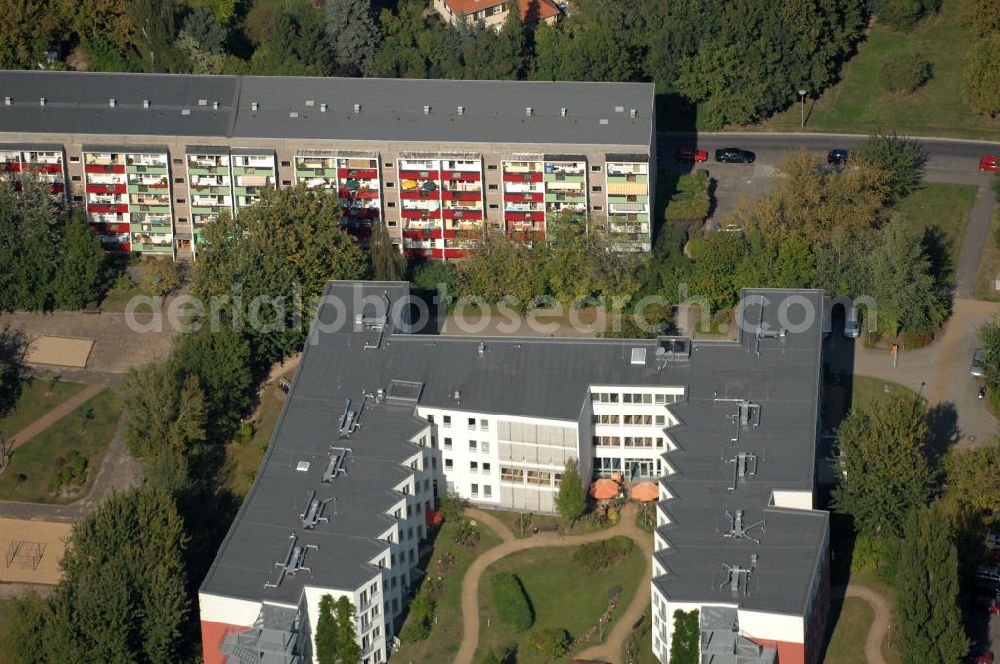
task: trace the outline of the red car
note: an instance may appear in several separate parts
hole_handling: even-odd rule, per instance
[[[708,158],[708,154],[706,150],[689,147],[682,147],[678,149],[675,157],[678,162],[690,162],[694,163],[699,162],[705,162]]]
[[[993,155],[983,156],[979,165],[980,171],[985,171],[1000,172],[1000,157]]]
[[[969,660],[975,664],[993,664],[994,660],[994,654],[992,651],[988,651],[976,657]]]

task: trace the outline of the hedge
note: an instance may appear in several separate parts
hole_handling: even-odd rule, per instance
[[[573,561],[591,572],[610,567],[625,558],[632,550],[634,545],[631,539],[621,536],[616,536],[612,538],[582,545],[573,553]]]
[[[529,629],[534,621],[533,611],[520,579],[512,573],[498,573],[491,576],[491,588],[494,602],[499,619],[504,623],[517,630],[522,631]]]

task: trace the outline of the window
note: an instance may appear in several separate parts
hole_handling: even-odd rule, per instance
[[[535,485],[549,485],[551,482],[551,473],[547,471],[533,470],[527,470],[527,483]]]
[[[444,449],[452,449],[453,445],[452,438],[448,437],[444,437]]]
[[[594,172],[600,172],[601,170],[601,166],[599,165],[592,165],[591,170]]]
[[[475,19],[478,20],[483,20],[485,17],[485,10],[480,10],[475,13]]]
[[[387,202],[387,207],[389,208],[393,208],[396,206],[395,203],[396,202],[390,201]]]
[[[77,175],[73,175],[72,177],[71,175],[71,181],[76,182],[77,182],[81,181],[81,177]]]
[[[603,206],[596,205],[591,208],[595,211],[599,211],[603,210]]]
[[[488,430],[489,426],[489,423],[487,419],[480,419],[479,422],[479,426],[480,430]]]
[[[444,460],[445,466],[445,470],[452,470],[453,468],[453,460],[451,459],[446,459]]]
[[[501,480],[509,482],[520,483],[524,483],[524,473],[523,469],[510,467],[501,466]]]
[[[654,419],[655,425],[660,427],[665,426],[665,416],[661,415],[656,415]]]
[[[616,414],[602,414],[598,415],[596,414],[592,416],[592,424],[618,425],[620,421],[620,416]]]
[[[497,165],[493,164],[495,165],[487,165],[487,169],[490,170],[497,170]]]
[[[561,473],[554,473],[553,477],[554,481],[554,485],[557,489],[560,485],[562,480],[563,474]]]
[[[602,187],[599,185],[596,185],[592,186],[592,191],[594,192],[598,192],[602,191]]]
[[[435,470],[437,469],[436,458],[432,457],[431,460],[432,469]]]
[[[72,156],[69,159],[70,163],[79,163],[80,161],[80,157]],[[181,163],[180,160],[175,160],[175,163]]]
[[[393,188],[395,187],[395,183],[393,182],[386,182],[385,185],[386,188]]]
[[[479,492],[479,485],[475,483],[471,484],[471,494],[474,496],[478,496]]]
[[[435,420],[433,414],[430,414],[426,416],[426,418],[427,422],[433,424]]]
[[[185,204],[185,199],[181,198],[177,198],[176,201],[177,204]]]
[[[624,447],[636,447],[651,448],[653,445],[653,441],[652,437],[647,437],[641,436],[637,437],[627,436],[624,439]]]
[[[182,184],[184,183],[184,179],[182,178],[174,178],[174,183],[177,184]]]
[[[476,419],[474,418],[468,418],[467,423],[468,421],[468,429],[471,430],[475,430],[476,428]]]
[[[656,447],[659,448],[663,448],[664,446],[664,438],[662,437],[657,437],[656,440]]]
[[[489,474],[491,471],[491,463],[485,461],[482,465],[482,470],[484,474]]]
[[[73,195],[73,202],[76,203],[82,203],[83,201],[83,196],[81,195]]]
[[[489,441],[481,441],[480,444],[480,451],[484,453],[489,453],[490,449],[490,445]]]
[[[478,462],[474,461],[471,461],[473,462],[470,462],[470,471],[478,474],[479,466]]]
[[[178,220],[179,223],[187,223],[187,218],[185,217],[179,217]]]
[[[280,162],[280,165],[283,167],[290,167],[290,161],[284,161],[284,160]]]
[[[389,169],[394,168],[393,164],[388,162],[384,163],[384,168],[388,168]]]
[[[443,426],[447,428],[451,426],[451,417],[450,415],[446,415],[444,416],[443,417]]]
[[[282,185],[285,186],[291,186],[291,181],[289,180],[282,180]]]
[[[397,221],[395,220],[389,220],[387,223],[389,227],[393,227],[397,226]]]
[[[489,209],[494,210],[499,208],[498,204],[489,204]]]
[[[625,414],[623,423],[627,426],[647,426],[652,425],[652,415],[631,415]]]
[[[598,446],[620,446],[622,440],[617,436],[593,436],[593,445]]]
[[[472,451],[478,451],[478,446],[477,441],[473,440],[469,440],[469,450]]]
[[[491,498],[492,496],[492,489],[491,485],[483,485],[483,493],[485,498]]]
[[[496,184],[488,184],[488,189],[491,190],[496,190],[498,189],[498,185]]]

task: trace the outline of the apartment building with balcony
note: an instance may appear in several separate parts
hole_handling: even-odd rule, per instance
[[[48,183],[54,198],[62,204],[66,204],[65,167],[65,159],[62,145],[26,144],[9,143],[0,145],[0,171],[13,182],[15,188],[19,188],[22,178],[29,174],[41,181]]]
[[[225,209],[235,214],[258,198],[262,187],[304,185],[332,190],[340,199],[346,228],[364,238],[374,223],[383,223],[401,251],[437,259],[461,258],[467,241],[483,223],[516,237],[543,238],[547,220],[567,209],[587,213],[593,225],[608,225],[621,249],[649,251],[648,211],[637,210],[653,198],[656,160],[653,87],[649,84],[615,83],[348,79],[334,78],[206,76],[30,71],[4,71],[0,76],[6,94],[0,113],[0,159],[10,175],[28,164],[63,188],[69,204],[87,208],[95,231],[110,250],[164,253],[167,242],[178,260],[195,260],[202,230]],[[122,147],[115,154],[166,155],[171,231],[162,212],[142,212],[143,207],[163,208],[160,192],[137,190],[152,185],[152,177],[117,183],[114,171],[86,171],[83,147]],[[647,193],[609,192],[609,169],[643,168]],[[434,191],[406,189],[411,180],[430,187],[427,180],[402,176],[401,161],[435,165]],[[87,185],[126,185],[125,192],[87,192]],[[134,225],[123,215],[158,215]]]
[[[411,302],[405,282],[330,282],[264,462],[199,592],[205,662],[237,652],[260,657],[269,641],[287,645],[284,655],[310,661],[319,599],[324,594],[353,598],[363,661],[372,664],[388,657],[408,592],[421,575],[415,551],[428,532],[425,517],[445,490],[486,508],[552,512],[567,462],[576,464],[583,478],[613,477],[625,484],[653,480],[659,485],[653,560],[653,652],[668,664],[674,610],[701,610],[701,653],[725,664],[818,663],[829,600],[828,515],[813,508],[824,301],[819,290],[751,290],[741,295],[739,340],[719,342],[672,337],[644,340],[442,336],[425,327],[430,318]]]

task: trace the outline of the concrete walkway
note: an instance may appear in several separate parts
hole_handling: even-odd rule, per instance
[[[14,434],[9,440],[8,450],[12,451],[34,438],[56,422],[68,415],[105,389],[106,384],[93,384],[87,386],[82,390],[47,412],[23,429]]]
[[[630,504],[625,507],[617,524],[605,530],[576,535],[548,532],[517,540],[505,524],[483,511],[473,508],[466,510],[466,515],[481,521],[497,533],[503,542],[485,552],[471,564],[462,580],[461,603],[463,622],[462,642],[454,661],[458,664],[472,664],[478,645],[480,628],[479,585],[484,572],[495,562],[514,553],[535,548],[575,546],[621,535],[631,538],[641,549],[646,561],[645,571],[632,602],[619,616],[605,643],[589,648],[578,654],[576,658],[593,659],[599,656],[612,660],[618,659],[631,628],[650,604],[652,535],[635,526],[636,508]]]

